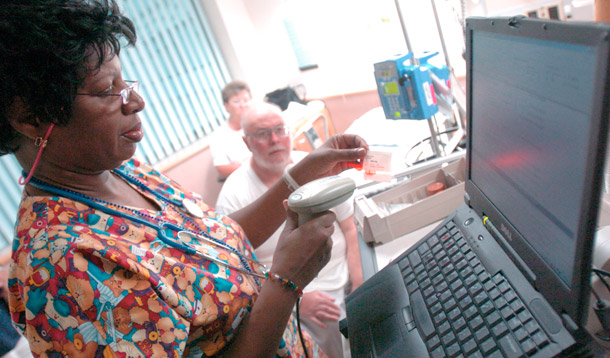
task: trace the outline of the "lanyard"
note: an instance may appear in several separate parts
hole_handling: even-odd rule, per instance
[[[245,274],[253,276],[257,278],[266,278],[264,274],[269,271],[265,265],[254,259],[244,256],[234,248],[221,241],[207,237],[205,232],[194,223],[203,235],[198,234],[175,224],[166,222],[156,223],[157,219],[147,214],[120,205],[49,184],[32,176],[30,184],[41,189],[85,204],[92,208],[99,210],[107,214],[124,218],[136,223],[144,225],[157,231],[159,240],[174,248],[179,249],[190,255],[195,255]],[[195,246],[184,241],[182,237],[189,237],[198,239],[214,245],[222,247],[236,254],[244,266],[244,268],[233,265],[198,250]],[[170,206],[183,206],[181,202],[165,198],[158,193],[128,174],[117,169],[113,171],[123,178],[141,188],[146,190]],[[249,268],[248,263],[258,266],[262,273],[254,272]],[[106,205],[118,207],[136,213],[135,215],[114,209]],[[193,221],[180,211],[176,210],[186,221]],[[173,238],[172,231],[177,231],[177,239]],[[188,208],[189,214],[193,210]]]

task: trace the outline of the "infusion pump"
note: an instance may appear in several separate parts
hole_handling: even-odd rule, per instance
[[[418,59],[418,65],[414,64],[412,52],[402,56],[398,56],[374,64],[376,83],[382,106],[387,119],[427,119],[438,112],[438,107],[433,78],[440,79],[448,85],[449,72],[446,67],[434,67],[426,61],[438,53],[429,54]]]

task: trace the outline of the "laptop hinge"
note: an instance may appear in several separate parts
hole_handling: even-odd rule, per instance
[[[484,219],[484,224],[489,230],[492,234],[496,238],[498,242],[528,280],[531,284],[535,286],[536,275],[534,273],[527,265],[510,245],[489,219],[487,216],[485,221]]]
[[[464,200],[466,204],[470,207],[470,197],[468,193],[464,193]]]
[[[579,328],[577,324],[576,324],[568,314],[564,313],[560,315],[562,316],[561,317],[564,325],[570,332],[574,332],[577,331]]]

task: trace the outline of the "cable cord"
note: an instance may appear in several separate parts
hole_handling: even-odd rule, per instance
[[[610,277],[610,273],[607,272],[596,268],[593,268],[593,271],[598,277],[609,292],[610,292],[610,286],[607,282],[603,276]]]
[[[599,339],[606,342],[610,342],[610,334],[609,319],[608,314],[610,314],[610,307],[608,301],[603,299],[595,290],[591,284],[591,290],[596,300],[594,311],[604,332],[605,332],[607,336],[604,336],[599,333],[595,333],[595,336]],[[605,287],[608,292],[610,292],[610,286],[607,282],[605,277],[610,277],[610,273],[593,267],[592,271],[599,279]]]
[[[431,136],[430,136],[421,140],[415,144],[409,149],[407,151],[405,155],[404,156],[406,162],[406,159],[413,150],[419,146],[431,141]],[[439,144],[443,147],[443,151],[445,150],[446,144],[441,141],[440,138],[441,135],[448,134],[454,132],[455,132],[460,128],[456,127],[455,128],[451,128],[441,132],[437,133],[436,137],[437,136],[439,140]],[[413,165],[422,161],[418,160],[423,153],[423,149],[422,151],[417,157],[414,163],[410,164]],[[436,156],[434,155],[429,158],[432,159]],[[409,164],[405,163],[407,166],[411,166]]]
[[[303,335],[300,322],[300,314],[299,310],[301,298],[300,296],[298,299],[297,297],[296,307],[296,311],[297,325],[299,336],[304,352],[306,358],[309,358],[308,352],[306,346],[303,336]]]

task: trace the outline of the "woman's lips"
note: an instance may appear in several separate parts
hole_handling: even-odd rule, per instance
[[[144,135],[143,130],[140,123],[128,131],[124,133],[123,134],[122,136],[132,141],[137,142],[141,141],[142,140]]]

